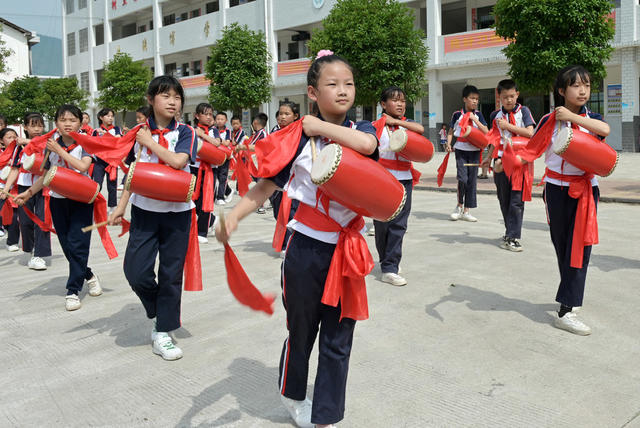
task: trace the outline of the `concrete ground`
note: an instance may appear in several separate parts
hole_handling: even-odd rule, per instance
[[[357,324],[348,383],[344,427],[640,427],[639,316],[640,218],[637,204],[602,203],[599,207],[600,245],[594,247],[581,317],[594,329],[590,337],[581,337],[556,329],[551,325],[559,276],[540,197],[526,205],[521,254],[508,252],[497,247],[503,230],[496,196],[479,194],[478,223],[452,222],[447,219],[455,204],[455,194],[416,190],[401,268],[410,284],[398,288],[380,282],[378,265],[367,279],[371,319]],[[289,427],[293,424],[280,402],[276,386],[280,349],[286,334],[283,309],[278,298],[271,318],[238,305],[226,286],[222,247],[213,241],[201,247],[205,291],[183,293],[182,328],[174,333],[185,357],[170,363],[151,353],[150,324],[124,277],[121,264],[127,237],[117,238],[117,228],[110,229],[121,257],[110,262],[94,233],[89,264],[103,281],[104,295],[95,298],[82,291],[82,308],[74,313],[63,310],[67,264],[55,237],[50,268],[39,273],[26,268],[28,255],[0,250],[0,324],[0,359],[2,386],[0,393],[0,426],[18,426]],[[250,215],[230,242],[251,278],[262,291],[279,293],[279,258],[270,248],[274,222],[270,210],[267,215]],[[309,386],[311,394],[317,354],[313,353]],[[373,237],[366,238],[377,261]]]

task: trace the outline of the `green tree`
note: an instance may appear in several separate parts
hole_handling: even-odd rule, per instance
[[[9,71],[6,61],[6,57],[7,58],[13,54],[13,50],[6,47],[6,42],[0,37],[0,74],[5,73]],[[2,34],[2,24],[0,24],[0,34]]]
[[[414,27],[415,16],[411,9],[395,0],[338,0],[326,18],[322,21],[323,28],[314,32],[308,45],[314,57],[320,49],[330,49],[350,62],[355,71],[356,95],[356,105],[374,105],[379,99],[382,89],[393,85],[401,87],[405,92],[408,100],[413,101],[424,95],[426,84],[425,70],[428,58],[428,50],[423,41],[425,36],[424,32]]]
[[[125,53],[119,52],[104,66],[103,79],[98,88],[100,95],[97,101],[101,106],[110,108],[117,112],[122,112],[122,120],[124,122],[127,111],[133,111],[146,104],[145,96],[147,87],[152,77],[151,70],[140,61],[136,62],[132,60],[131,56]]]
[[[77,79],[75,77],[40,80],[38,77],[26,76],[4,84],[0,93],[0,109],[7,118],[9,122],[14,123],[20,122],[26,112],[34,111],[42,113],[46,117],[53,120],[58,107],[63,104],[76,104],[83,110],[87,104],[87,93],[78,87]]]
[[[238,23],[233,23],[223,29],[222,36],[215,45],[211,47],[211,57],[205,66],[206,76],[211,82],[209,89],[209,101],[217,110],[230,110],[237,112],[244,108],[254,107],[269,100],[271,95],[271,57],[267,48],[263,32],[254,32],[245,25],[241,27]]]
[[[581,64],[590,71],[596,84],[606,76],[605,62],[613,50],[610,44],[615,32],[613,19],[609,16],[614,6],[609,0],[498,0],[494,8],[496,34],[513,42],[502,50],[509,61],[509,73],[522,90],[538,93],[547,93],[552,89],[555,77],[558,71],[565,66],[573,64]]]
[[[79,87],[76,77],[69,77],[67,78],[46,79],[41,82],[42,93],[37,102],[41,105],[40,112],[47,117],[53,120],[58,107],[64,104],[72,104],[76,105],[83,110],[86,108],[87,104],[88,93]]]

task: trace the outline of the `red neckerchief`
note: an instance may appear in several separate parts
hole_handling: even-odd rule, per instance
[[[113,125],[107,126],[103,125],[99,125],[101,126],[99,127],[107,132],[111,131],[110,130],[115,128],[115,126]]]
[[[208,133],[210,129],[210,127],[205,125],[203,125],[199,123],[197,125],[198,128],[203,129],[204,132],[208,134]]]
[[[171,131],[173,131],[172,130],[168,128],[163,128],[165,129],[151,129],[152,136],[153,135],[158,135],[158,144],[163,147],[163,148],[168,149],[168,142],[165,137],[164,135]],[[165,164],[164,160],[163,162],[158,156],[158,163],[161,164]],[[149,154],[151,154],[150,153],[149,149],[147,149]]]

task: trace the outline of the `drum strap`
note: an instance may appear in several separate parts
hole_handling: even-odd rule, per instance
[[[325,283],[323,295],[321,301],[324,304],[335,307],[341,305],[341,319],[346,317],[356,320],[364,320],[368,318],[368,308],[365,277],[373,268],[374,262],[365,240],[360,231],[364,226],[364,219],[359,214],[344,228],[331,217],[304,203],[300,203],[294,219],[315,230],[329,232],[339,232],[339,238],[334,251]]]
[[[545,174],[548,177],[570,183],[568,192],[570,197],[578,200],[577,208],[574,223],[574,229],[572,241],[571,256],[571,261],[570,266],[574,268],[582,268],[583,260],[584,247],[596,244],[599,242],[598,234],[597,213],[591,184],[592,174],[574,175],[569,175],[561,174],[547,168]]]

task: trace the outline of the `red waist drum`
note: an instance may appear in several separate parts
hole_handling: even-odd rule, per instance
[[[335,144],[330,144],[321,151],[312,166],[311,175],[312,181],[325,193],[332,199],[359,214],[381,221],[390,221],[398,215],[404,206],[406,199],[406,193],[404,187],[393,175],[377,162],[363,156],[351,149]]]
[[[617,165],[618,161],[618,153],[605,142],[590,134],[574,129],[567,127],[563,127],[558,133],[552,147],[553,151],[565,160],[580,169],[586,172],[605,177],[611,174]]]
[[[512,135],[511,140],[513,147],[516,152],[525,148],[529,141],[529,138],[524,137],[520,136],[513,136]]]
[[[477,128],[469,125],[465,128],[467,129],[462,129],[460,136],[462,138],[476,147],[482,150],[488,145],[488,141],[485,134]]]
[[[198,149],[197,156],[200,160],[210,164],[214,166],[218,166],[223,164],[227,159],[227,153],[210,143],[200,140],[198,143]]]
[[[41,166],[44,161],[44,157],[42,153],[34,153],[30,155],[25,155],[22,163],[22,167],[30,173],[34,175],[42,175],[44,171],[41,168]]]
[[[434,152],[434,146],[428,139],[417,133],[403,129],[399,129],[391,133],[389,144],[390,150],[411,161],[420,162],[427,162],[431,160]]]
[[[175,169],[169,166],[155,163],[137,162],[131,163],[125,182],[125,190],[150,198],[170,202],[187,202],[191,201],[196,182],[196,177],[188,172]]]
[[[44,177],[44,186],[48,187],[55,192],[67,198],[78,202],[90,204],[94,202],[99,192],[100,188],[99,184],[87,176],[65,167],[56,166],[52,166],[48,171]]]

